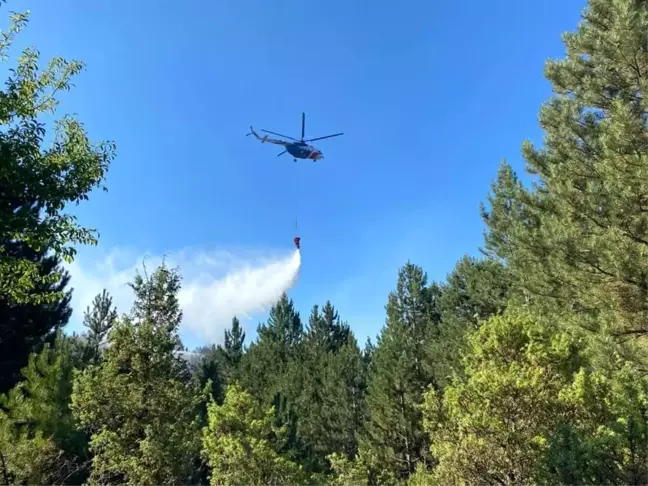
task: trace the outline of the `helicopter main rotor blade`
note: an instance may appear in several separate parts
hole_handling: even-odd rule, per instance
[[[304,142],[310,142],[325,139],[334,137],[339,136],[344,134],[345,133],[342,132],[338,133],[326,136],[320,137],[304,140]]]
[[[263,129],[261,129],[261,131],[275,135],[286,138],[296,141],[300,141],[292,137],[284,135],[274,132]]]
[[[304,140],[305,132],[305,113],[302,113],[302,123],[301,138],[302,142]]]

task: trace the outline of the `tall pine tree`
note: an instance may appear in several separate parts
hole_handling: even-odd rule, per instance
[[[227,373],[227,368],[223,354],[223,350],[220,346],[213,345],[196,348],[195,352],[202,355],[197,367],[197,376],[203,388],[210,381],[210,389],[212,397],[217,403],[221,404],[223,399],[227,381],[226,377]],[[205,402],[203,409],[206,418],[207,410]]]
[[[312,310],[307,331],[302,344],[299,367],[301,388],[297,401],[299,422],[299,437],[302,448],[301,460],[307,472],[321,473],[328,472],[330,467],[327,457],[335,452],[352,458],[357,451],[358,436],[362,427],[365,414],[365,397],[366,379],[362,353],[347,323],[341,321],[337,312],[331,303],[327,302],[320,313],[317,304]]]
[[[288,426],[288,440],[284,447],[293,454],[298,454],[296,402],[301,386],[299,380],[301,375],[299,357],[303,335],[303,325],[299,313],[295,310],[293,301],[284,293],[276,304],[271,309],[266,324],[259,325],[257,330],[258,336],[257,341],[251,344],[242,361],[240,378],[243,387],[265,407],[273,406],[276,413],[277,426]]]
[[[241,326],[238,318],[233,317],[231,329],[225,329],[224,342],[222,350],[224,371],[227,381],[231,382],[237,379],[240,365],[242,359],[245,351],[244,346],[245,337],[246,335]]]
[[[72,343],[59,332],[53,343],[46,343],[41,351],[30,355],[28,365],[22,370],[23,380],[6,395],[0,395],[0,483],[5,484],[82,484],[87,477],[89,469],[87,437],[76,425],[70,407],[74,359],[72,353]]]
[[[442,286],[438,299],[438,309],[442,321],[439,336],[429,343],[436,376],[440,386],[444,386],[453,374],[462,372],[460,358],[466,347],[466,336],[476,329],[487,319],[504,311],[507,307],[512,280],[511,272],[500,262],[491,258],[479,259],[465,257],[459,260]]]
[[[303,326],[299,313],[295,310],[293,301],[284,293],[276,305],[271,308],[267,322],[258,326],[257,330],[258,338],[250,347],[243,360],[241,378],[243,385],[256,398],[262,400],[263,404],[267,406],[273,405],[278,395],[294,394],[289,391],[296,385],[289,376],[293,369],[293,365],[299,354],[299,347],[303,337]]]
[[[320,312],[318,305],[314,306],[309,319],[308,328],[306,333],[305,340],[309,345],[317,347],[326,351],[335,352],[348,342],[351,332],[348,324],[341,322],[338,313],[333,306],[330,301],[327,301]]]
[[[200,450],[200,408],[203,398],[197,380],[187,378],[186,362],[175,357],[179,345],[178,328],[182,315],[178,302],[180,275],[163,264],[147,279],[136,276],[133,286],[136,297],[131,319],[126,317],[114,327],[110,334],[110,345],[99,364],[77,372],[72,397],[72,408],[77,420],[91,435],[90,448],[93,455],[91,480],[100,482],[113,481],[129,484],[189,484],[198,472],[198,461]]]
[[[408,262],[399,272],[396,292],[390,293],[387,307],[387,322],[380,335],[371,362],[371,373],[367,396],[369,410],[368,441],[379,458],[378,463],[392,474],[404,479],[414,472],[419,461],[429,463],[429,438],[424,434],[420,406],[423,401],[423,394],[429,385],[436,383],[428,350],[430,341],[438,335],[439,314],[435,304],[439,291],[437,286],[428,287],[426,275],[420,267]]]
[[[645,263],[648,259],[648,131],[646,123],[648,64],[646,33],[648,29],[648,8],[643,0],[590,0],[578,30],[564,35],[567,54],[564,59],[547,62],[545,73],[556,93],[540,111],[540,123],[545,132],[544,148],[537,148],[528,141],[522,146],[528,172],[537,179],[533,189],[524,188],[509,165],[503,164],[489,199],[491,209],[482,211],[488,225],[487,249],[505,260],[516,276],[516,286],[528,300],[554,313],[561,309],[565,321],[577,319],[584,327],[596,331],[608,331],[619,337],[648,336],[648,267]]]
[[[164,327],[172,334],[177,331],[182,319],[182,312],[179,304],[178,295],[181,285],[181,277],[177,270],[167,267],[164,261],[150,277],[145,265],[143,266],[144,276],[137,272],[133,282],[128,284],[134,290],[135,297],[131,315],[133,319],[140,322],[149,321],[160,327]],[[173,346],[179,350],[181,346],[179,342]]]

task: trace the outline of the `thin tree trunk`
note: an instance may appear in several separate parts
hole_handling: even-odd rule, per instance
[[[10,485],[7,468],[6,464],[5,457],[2,451],[0,451],[0,457],[2,465],[2,473],[3,477],[4,485]]]

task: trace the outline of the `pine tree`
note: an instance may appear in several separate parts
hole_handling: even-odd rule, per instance
[[[338,314],[329,300],[323,305],[321,314],[317,305],[314,306],[309,319],[308,328],[304,339],[311,345],[316,346],[328,352],[335,352],[348,342],[351,332],[348,324],[341,322]]]
[[[228,383],[235,381],[239,373],[239,368],[244,352],[245,333],[242,329],[239,319],[233,317],[231,329],[225,329],[224,344],[222,349],[224,372]]]
[[[30,355],[28,364],[23,370],[23,380],[5,396],[0,395],[0,478],[3,484],[18,484],[24,482],[31,484],[81,484],[87,476],[87,438],[76,426],[69,406],[72,383],[73,360],[69,341],[59,334],[52,345],[47,342],[40,353]]]
[[[433,356],[435,375],[439,381],[438,385],[443,386],[453,374],[462,372],[460,358],[466,347],[465,337],[491,316],[500,314],[507,308],[512,279],[511,272],[498,261],[488,258],[479,260],[474,258],[465,257],[459,260],[445,282],[439,288],[437,304],[442,322],[438,337],[430,342],[430,352]]]
[[[405,480],[414,471],[418,462],[429,463],[428,451],[429,439],[423,432],[421,412],[419,408],[423,400],[423,394],[429,385],[436,383],[428,352],[429,344],[438,334],[439,314],[435,306],[437,286],[427,287],[427,277],[421,268],[409,262],[399,272],[397,290],[390,294],[387,306],[387,322],[380,335],[371,362],[371,373],[367,396],[369,410],[368,439],[372,448],[379,458],[378,463],[386,470]]]
[[[443,287],[443,291],[439,298],[439,309],[444,320],[450,318],[463,321],[468,327],[475,329],[481,321],[486,320],[492,316],[503,312],[506,308],[508,300],[508,295],[512,280],[509,271],[499,262],[490,258],[480,259],[465,257],[458,261]]]
[[[195,379],[188,378],[186,364],[175,357],[179,339],[177,334],[181,316],[177,295],[180,289],[180,275],[163,264],[145,281],[138,274],[133,285],[136,296],[132,317],[126,317],[115,325],[109,336],[110,345],[99,364],[76,373],[72,398],[72,408],[77,420],[91,435],[90,448],[93,455],[91,480],[100,482],[113,481],[129,484],[189,484],[197,471],[197,460],[200,448],[200,407],[204,397]]]
[[[294,355],[303,337],[303,327],[299,313],[295,310],[293,301],[284,293],[276,305],[272,307],[266,325],[259,328],[259,341],[265,338],[282,345],[286,351],[286,356]]]
[[[646,35],[648,28],[648,10],[643,0],[590,0],[578,30],[564,35],[567,52],[565,59],[548,62],[545,71],[556,95],[541,109],[540,123],[545,132],[545,147],[540,149],[527,142],[522,147],[528,170],[537,179],[533,189],[524,188],[509,165],[503,164],[489,197],[490,210],[482,212],[488,225],[487,249],[505,260],[516,276],[516,285],[528,300],[550,312],[562,309],[565,322],[576,320],[591,331],[609,331],[618,336],[648,336],[648,267],[645,263],[648,257],[648,130],[646,126],[648,62]]]
[[[66,325],[73,311],[69,306],[72,291],[66,290],[70,277],[68,273],[62,270],[59,265],[60,261],[55,256],[46,256],[46,250],[34,251],[23,244],[6,242],[3,246],[6,254],[13,258],[28,261],[36,267],[43,278],[38,280],[29,291],[31,301],[46,300],[39,303],[16,303],[0,296],[0,393],[6,393],[20,380],[22,367],[26,367],[30,353],[41,351],[43,343],[52,343],[57,331]],[[38,296],[54,294],[62,296],[60,300],[39,299]],[[60,275],[60,279],[54,282],[47,276]]]
[[[375,348],[374,344],[372,343],[370,338],[368,337],[365,343],[365,346],[362,353],[363,357],[363,361],[365,365],[366,368],[369,369]]]
[[[365,369],[361,351],[347,323],[340,321],[338,313],[330,302],[326,302],[320,315],[318,306],[314,306],[310,317],[308,330],[302,343],[299,366],[301,388],[297,400],[297,412],[299,423],[299,441],[302,447],[300,460],[307,472],[316,473],[329,473],[330,466],[327,458],[330,454],[339,453],[351,458],[356,455],[358,438],[366,414],[365,399],[366,377],[364,373]]]
[[[303,327],[299,313],[295,310],[293,301],[284,293],[277,303],[272,307],[266,324],[259,325],[257,331],[258,337],[256,342],[252,343],[242,359],[240,378],[242,387],[246,390],[265,407],[273,406],[276,416],[276,426],[287,428],[287,440],[278,452],[287,454],[292,460],[303,456],[302,446],[299,442],[298,433],[297,399],[301,392],[302,362],[300,357],[303,334]]]
[[[232,321],[231,329],[225,331],[224,344],[224,348],[229,361],[235,366],[239,363],[244,351],[243,345],[245,338],[245,333],[240,326],[240,322],[235,316]]]
[[[266,324],[259,325],[257,329],[258,340],[250,346],[242,361],[242,373],[241,378],[243,386],[266,405],[274,403],[278,394],[295,396],[288,390],[295,388],[296,384],[289,375],[292,371],[292,363],[298,358],[300,345],[303,335],[303,327],[299,313],[294,308],[293,301],[284,293],[276,305],[272,307]]]
[[[227,373],[227,366],[225,362],[222,348],[215,345],[201,347],[195,351],[203,356],[198,365],[197,376],[202,388],[209,383],[211,395],[216,402],[221,404],[224,397],[224,392],[228,381],[226,377]],[[206,417],[206,403],[203,411]]]
[[[135,321],[152,323],[156,326],[165,327],[168,333],[175,333],[182,321],[182,312],[179,304],[178,295],[181,285],[181,277],[177,270],[168,268],[164,261],[149,278],[146,266],[143,266],[144,276],[137,272],[133,282],[128,285],[133,289],[135,297],[131,315]],[[182,350],[179,341],[173,345],[176,350]]]
[[[112,303],[112,298],[104,288],[103,293],[96,295],[93,301],[92,308],[88,307],[84,314],[84,320],[83,325],[88,329],[86,337],[87,341],[84,356],[84,361],[92,364],[96,364],[100,357],[100,346],[104,341],[117,319],[117,312]]]

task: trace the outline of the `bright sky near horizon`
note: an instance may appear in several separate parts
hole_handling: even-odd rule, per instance
[[[70,330],[80,330],[81,314],[96,293],[106,286],[125,307],[130,294],[125,285],[145,254],[158,259],[164,254],[181,265],[185,287],[208,285],[251,252],[257,255],[291,251],[297,218],[301,238],[303,263],[299,280],[290,294],[304,317],[312,306],[330,299],[363,343],[369,335],[373,340],[384,323],[384,305],[395,284],[398,270],[408,259],[424,267],[430,279],[443,279],[463,254],[476,254],[484,231],[478,211],[502,158],[522,172],[521,143],[525,139],[542,142],[537,113],[552,92],[542,73],[545,59],[564,56],[561,34],[577,27],[585,0],[458,2],[418,0],[401,3],[348,1],[240,0],[170,2],[166,0],[59,0],[55,2],[11,0],[0,11],[15,10],[31,9],[31,19],[17,45],[37,45],[45,61],[56,55],[85,61],[88,69],[75,80],[76,87],[62,97],[61,112],[77,113],[94,140],[115,140],[119,151],[107,178],[109,193],[97,192],[77,210],[82,223],[100,230],[100,246],[81,249],[73,267],[74,309]],[[245,137],[250,125],[298,137],[301,112],[306,112],[306,135],[313,137],[341,131],[346,135],[314,144],[324,152],[325,159],[315,163],[275,157],[282,149]],[[183,327],[182,338],[191,349],[205,340]],[[260,314],[245,323],[249,340],[255,337],[256,324],[266,317]],[[200,318],[209,320],[211,306],[206,306]]]

